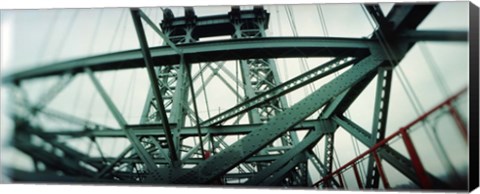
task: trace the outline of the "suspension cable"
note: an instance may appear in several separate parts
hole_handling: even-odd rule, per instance
[[[43,40],[42,44],[40,45],[46,45],[46,48],[42,49],[40,49],[37,61],[42,61],[42,60],[45,56],[45,52],[49,49],[47,49],[50,44],[48,44],[51,40],[53,32],[53,29],[55,29],[57,25],[58,21],[60,17],[59,16],[61,12],[61,10],[59,10],[55,12],[55,13],[53,21],[49,24],[47,28],[48,30],[46,36]],[[37,63],[37,66],[41,64],[42,63]]]
[[[96,21],[96,25],[95,25],[92,37],[89,48],[88,49],[88,53],[89,55],[93,54],[94,50],[95,40],[97,36],[96,36],[100,26],[102,19],[104,9],[100,9],[100,12],[98,18],[100,18]]]
[[[130,94],[130,98],[129,102],[130,101],[129,105],[130,105],[127,112],[131,114],[128,114],[131,116],[132,109],[134,102],[133,104],[134,100],[134,93],[132,93]],[[133,78],[131,78],[133,83],[132,82],[132,86],[135,86],[136,84],[137,71],[133,71],[132,75],[133,74],[131,77]],[[134,89],[137,87],[133,87]]]
[[[199,117],[198,112],[198,108],[196,102],[196,98],[194,89],[194,85],[193,80],[191,74],[191,69],[189,65],[184,61],[183,55],[181,55],[181,65],[184,65],[187,72],[187,76],[189,84],[190,91],[192,99],[194,111],[195,113],[195,123],[199,140],[201,151],[201,155],[202,159],[206,160],[206,155],[204,147],[201,133]]]
[[[297,28],[294,21],[294,15],[292,10],[290,6],[289,5],[285,5],[284,7],[286,12],[287,17],[294,37],[298,37],[299,36]],[[299,58],[300,66],[300,70],[304,72],[308,71],[310,70],[308,66],[305,58]],[[308,88],[312,92],[316,90],[315,84],[313,83],[308,84],[309,87],[304,87],[304,94],[307,95],[308,93]],[[319,112],[320,112],[320,110],[316,111]]]
[[[203,71],[201,67],[201,63],[198,63],[199,67],[200,75],[202,83],[202,87],[204,95],[205,103],[206,103],[207,115],[209,119],[211,118],[209,106],[205,84],[203,73]],[[208,65],[207,63],[204,65]]]
[[[277,24],[279,28],[279,36],[281,36],[283,35],[283,31],[282,30],[280,17],[279,6],[276,6],[276,12]],[[286,61],[283,57],[281,60],[283,64],[283,68],[284,74],[285,79],[287,80],[289,76],[288,77],[288,73]],[[291,95],[286,95],[287,104],[292,104]]]
[[[121,50],[125,33],[126,24],[127,18],[123,16],[126,16],[125,11],[125,9],[124,9],[120,12],[120,16],[116,27],[115,28],[114,34],[110,43],[109,47],[108,52],[112,52],[113,50],[113,46],[116,41],[118,29],[120,28],[120,24],[122,24],[123,24],[123,29],[121,32],[120,39],[119,50]],[[113,78],[113,82],[109,91],[110,91],[110,94],[113,94],[114,86],[116,81],[117,71],[116,69],[114,72]],[[107,111],[106,109],[104,123],[105,121],[105,124],[108,117],[109,113],[108,109]],[[128,98],[128,95],[125,99],[123,108],[122,109],[123,112],[125,108],[125,104]],[[134,79],[129,79],[131,80],[128,87],[130,90],[131,84]],[[122,23],[122,19],[124,22]],[[134,69],[133,72],[135,72]],[[128,93],[131,94],[133,93]]]
[[[124,15],[127,16],[124,19],[122,31],[121,29],[120,33],[121,32],[119,45],[120,51],[123,47],[125,34],[127,26],[128,20],[129,22],[127,15],[129,14]]]
[[[159,21],[158,16],[159,12],[157,8],[152,8],[154,13],[153,20],[155,21]],[[152,38],[153,36],[152,41],[153,42],[152,46],[156,46],[156,41],[158,38],[159,37],[154,34],[156,33],[153,33]]]
[[[374,34],[376,34],[379,39],[380,46],[382,47],[386,55],[389,59],[391,67],[392,67],[394,72],[397,76],[398,77],[402,87],[407,95],[408,98],[417,115],[420,115],[423,109],[419,103],[418,98],[413,91],[413,88],[411,91],[411,86],[408,81],[407,77],[403,74],[399,74],[397,70],[397,68],[393,68],[395,66],[394,62],[398,64],[399,62],[397,58],[395,56],[385,39],[382,32],[378,32],[376,29],[375,22],[370,16],[366,8],[362,3],[361,7],[374,32]],[[398,66],[400,71],[403,72],[400,66]],[[404,77],[401,76],[403,75]]]
[[[420,50],[422,53],[426,61],[429,68],[432,73],[437,84],[441,91],[445,96],[446,97],[448,97],[450,93],[450,91],[447,84],[446,83],[444,78],[441,74],[436,62],[433,57],[426,44],[426,43],[421,44],[420,42],[419,46]]]
[[[114,33],[112,37],[112,41],[110,43],[108,51],[111,52],[113,50],[113,46],[116,41],[115,41],[117,37],[118,32],[121,24],[123,24],[122,21],[125,14],[125,9],[122,9],[121,13],[120,14],[119,19],[116,26],[114,31],[112,32]]]
[[[329,34],[328,29],[326,23],[325,14],[324,16],[322,8],[320,4],[317,4],[316,7],[317,12],[322,28],[323,33],[325,37],[329,37]],[[360,152],[358,145],[358,140],[353,138],[353,136],[349,136],[351,137],[351,141],[354,148],[355,155],[357,156],[361,153]],[[360,168],[360,172],[362,179],[365,170],[363,165],[361,165]],[[346,113],[346,117],[350,119],[351,119],[350,111],[347,108]],[[335,152],[336,158],[338,165],[339,167],[340,165],[338,157],[338,156],[335,149]],[[338,77],[339,73],[337,72],[334,73],[335,78]],[[318,145],[316,148],[319,149]]]
[[[316,5],[317,11],[317,13],[319,17],[323,32],[325,37],[328,37],[329,35],[326,24],[325,16],[324,15],[320,4],[318,4]]]
[[[93,53],[93,49],[94,49],[96,35],[98,31],[99,27],[100,26],[103,13],[103,9],[101,9],[99,15],[97,22],[96,22],[92,36],[92,38],[89,47],[87,51],[88,55],[90,55]],[[91,116],[91,113],[94,111],[91,111],[93,106],[93,102],[95,101],[96,97],[95,92],[92,92],[92,95],[91,100],[89,104],[89,108],[87,114],[87,121],[89,121]]]
[[[113,50],[113,46],[116,41],[115,41],[117,38],[118,31],[122,23],[123,18],[125,14],[125,9],[122,9],[116,26],[114,32],[113,36],[108,48],[108,52],[112,52]],[[114,92],[114,87],[116,80],[117,70],[115,70],[112,84],[109,90],[110,94],[113,94]],[[122,106],[122,112],[125,112],[125,105],[131,93],[129,93],[125,98],[124,102]],[[107,110],[106,110],[104,119],[104,123],[108,122],[107,121],[109,111]],[[131,89],[132,82],[132,79],[129,80],[131,80],[128,86],[127,92],[128,91]],[[120,38],[122,41],[123,37],[123,33],[122,36]],[[116,139],[114,142],[115,145],[116,141]],[[122,33],[124,31],[123,29]],[[113,152],[113,147],[112,150]]]
[[[433,128],[428,120],[423,120],[422,123],[426,128],[430,128],[431,130],[426,130],[427,136],[431,143],[436,145],[433,146],[435,151],[440,158],[440,162],[442,163],[444,167],[449,168],[449,171],[455,176],[457,174],[450,160],[446,154],[444,149],[442,145],[437,140],[435,141],[433,132],[432,132]],[[392,59],[397,65],[399,62],[398,58],[395,55],[384,35],[381,30],[376,30],[370,18],[364,5],[362,4],[361,6],[375,33],[379,39],[380,44],[384,50],[387,56],[390,60],[390,64],[395,74],[398,74],[393,64]],[[406,88],[402,83],[402,86],[407,94],[408,96],[408,89],[410,89],[411,94],[414,101],[411,101],[412,105],[419,117],[424,110],[423,107],[413,89],[408,79],[402,70],[401,66],[397,66],[399,67],[400,75],[403,75],[406,83]],[[401,77],[397,75],[400,79],[401,82]]]
[[[61,56],[61,53],[66,44],[66,41],[67,37],[72,33],[70,33],[72,29],[78,14],[78,10],[76,9],[75,9],[72,17],[71,18],[69,24],[68,22],[67,32],[63,34],[63,38],[62,36],[60,44],[55,53],[56,54],[56,58],[54,58],[54,61],[56,61],[60,59],[57,57]]]

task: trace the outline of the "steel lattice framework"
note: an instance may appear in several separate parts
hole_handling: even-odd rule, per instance
[[[369,4],[364,6],[379,27],[370,38],[300,37],[266,37],[270,14],[259,5],[247,11],[234,6],[228,14],[198,17],[192,8],[185,8],[185,17],[174,17],[170,10],[164,9],[164,19],[158,27],[141,9],[130,9],[141,49],[113,53],[63,62],[20,72],[5,77],[4,82],[9,83],[17,96],[24,96],[19,88],[23,81],[50,76],[62,77],[38,105],[21,102],[23,108],[15,114],[15,133],[14,146],[53,171],[61,171],[63,175],[35,171],[35,178],[26,172],[13,172],[12,179],[22,181],[137,183],[158,184],[204,184],[223,185],[232,184],[278,186],[313,186],[309,171],[315,170],[323,177],[329,177],[333,170],[334,134],[340,126],[367,147],[372,148],[385,139],[392,80],[392,71],[417,41],[467,41],[467,32],[449,31],[423,31],[415,29],[426,18],[436,5],[432,4],[395,4],[388,15],[384,15],[377,4]],[[86,74],[121,128],[115,129],[91,122],[87,123],[75,117],[45,109],[46,105],[78,74]],[[233,107],[205,120],[199,119],[196,98],[202,88],[194,88],[194,80],[203,79],[201,72],[208,68],[214,72],[222,71],[226,61],[237,61],[241,74],[240,86],[244,94],[235,93],[242,100]],[[146,67],[151,87],[143,106],[143,112],[139,124],[128,123],[95,74],[99,72]],[[440,189],[450,188],[448,184],[428,172],[422,177],[418,175],[415,162],[386,144],[374,154],[368,155],[368,166],[362,187],[379,188],[382,175],[380,160],[388,163],[420,187]],[[61,137],[110,138],[127,138],[131,144],[115,158],[93,158],[59,141]],[[348,108],[375,78],[377,83],[375,97],[373,130],[365,129],[343,115]],[[273,58],[296,58],[319,57],[332,57],[329,61],[286,81],[281,81]],[[85,125],[83,131],[68,131],[48,132],[30,122],[38,114],[44,114]],[[337,72],[343,72],[293,105],[288,104],[285,95],[291,92]],[[164,39],[165,45],[158,47],[148,47],[144,28],[151,28]],[[323,181],[323,187],[343,187],[342,179],[329,178]],[[325,142],[324,156],[319,156],[311,150],[323,138]],[[49,150],[32,142],[33,135],[54,148]],[[200,41],[200,38],[230,36],[229,40]],[[188,138],[200,140],[193,146],[184,143]],[[322,111],[317,119],[307,119],[313,112]],[[240,136],[233,142],[226,141],[227,136]],[[238,124],[243,117],[247,118],[249,124]],[[192,71],[192,64],[200,64],[198,70]],[[303,138],[299,138],[299,131],[307,132]],[[427,178],[431,185],[423,183]]]

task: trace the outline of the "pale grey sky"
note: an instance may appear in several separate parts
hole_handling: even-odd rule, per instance
[[[102,9],[19,10],[5,10],[1,12],[2,57],[1,64],[2,75],[24,69],[28,69],[53,62],[124,50],[139,48],[129,11],[123,8]],[[97,74],[106,89],[129,123],[138,123],[148,86],[146,72],[144,68],[136,70],[120,71]],[[48,106],[53,109],[116,127],[114,120],[99,97],[94,91],[90,81],[84,75],[80,75]],[[468,44],[464,42],[440,43],[422,43],[430,50],[436,63],[452,94],[468,84]],[[367,37],[372,33],[372,29],[360,6],[356,4],[330,4],[322,6],[329,35],[341,37]],[[400,64],[423,106],[427,110],[445,99],[432,75],[424,58],[417,44],[409,53]],[[466,30],[468,26],[468,9],[465,2],[441,3],[420,26],[420,29]],[[395,73],[393,81],[387,131],[388,135],[417,117]],[[299,36],[319,36],[323,35],[316,8],[311,5],[291,5]],[[371,130],[375,87],[375,79],[366,90],[352,106],[349,111],[353,120],[367,130]],[[217,77],[206,87],[212,115],[235,105],[236,99],[232,93],[228,92],[217,95],[218,91],[229,91]],[[270,5],[265,7],[270,13],[270,22],[268,36],[292,36],[292,31],[286,19],[285,7]],[[340,128],[336,136],[335,147],[342,165],[354,157],[350,136]],[[301,73],[298,59],[280,59],[276,61],[281,80],[287,80]],[[29,92],[30,100],[35,102],[42,93],[45,87],[54,83],[55,78],[27,83],[25,87]],[[197,15],[226,13],[231,8],[222,6],[195,8]],[[288,96],[290,105],[302,99],[310,90],[299,89]],[[144,8],[143,11],[158,23],[163,16],[159,8]],[[161,45],[163,41],[147,28],[148,45],[155,46]],[[2,141],[9,132],[8,118],[4,115],[6,106],[2,106]],[[203,94],[198,96],[200,117],[207,118]],[[456,167],[462,167],[466,159],[466,151],[454,160]],[[309,69],[315,67],[327,59],[307,59]],[[431,171],[440,172],[442,165],[434,164],[427,167]],[[9,92],[2,87],[2,105],[8,104],[5,94]],[[233,61],[224,65],[232,72],[236,71]],[[315,82],[317,88],[334,76]],[[466,149],[460,145],[456,147],[452,146],[449,152]],[[182,8],[172,8],[176,16],[183,13]],[[426,135],[419,135],[417,142],[424,142]],[[384,4],[381,8],[388,10],[391,4]],[[111,153],[115,156],[121,147]],[[425,152],[424,158],[433,157]],[[203,76],[208,76],[212,71],[208,71]],[[448,138],[454,133],[446,133]],[[323,140],[318,144],[323,148]],[[199,89],[199,82],[194,86]],[[199,68],[194,66],[193,71]]]

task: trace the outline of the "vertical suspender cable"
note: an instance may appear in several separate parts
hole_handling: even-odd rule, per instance
[[[93,52],[95,41],[96,35],[98,31],[99,27],[100,26],[103,12],[103,9],[101,9],[99,15],[97,22],[96,22],[92,36],[92,38],[89,47],[87,51],[88,55],[91,55]],[[92,111],[91,110],[94,102],[96,98],[95,92],[92,92],[92,95],[91,100],[89,106],[89,110],[87,114],[87,121],[90,120]],[[112,89],[113,87],[114,83],[113,85],[112,83]]]
[[[429,51],[426,44],[424,43],[421,43],[417,44],[425,59],[429,68],[433,75],[439,88],[441,91],[445,96],[446,97],[448,97],[450,93],[450,91],[447,84],[446,84],[445,80],[442,76],[440,71],[438,68],[437,64],[434,59],[432,55]]]
[[[195,116],[195,123],[197,130],[201,151],[201,156],[205,161],[205,151],[202,138],[199,119],[198,112],[198,110],[196,102],[196,98],[194,88],[193,81],[192,79],[190,66],[184,61],[184,59],[183,55],[180,56],[181,60],[181,64],[182,62],[184,66],[185,65],[187,72],[187,76],[189,83],[190,86],[189,86],[191,94],[193,104],[194,108]]]
[[[437,145],[433,146],[435,151],[441,159],[440,158],[440,162],[443,163],[444,167],[449,168],[449,171],[457,178],[457,174],[450,160],[446,154],[444,149],[442,145],[438,141],[434,141],[433,137],[431,130],[427,130],[427,136],[432,143]],[[396,63],[399,64],[398,58],[394,54],[394,53],[386,40],[384,35],[383,35],[382,31],[377,32],[370,18],[364,5],[362,3],[362,7],[366,16],[373,28],[375,33],[379,39],[379,42],[388,57]],[[401,67],[399,66],[400,73],[403,75],[407,85],[406,89],[402,83],[402,86],[407,94],[408,96],[408,90],[409,88],[414,101],[411,101],[412,105],[415,109],[418,117],[424,110],[408,79],[405,75]],[[433,128],[427,120],[423,120],[422,122],[424,126],[428,128]],[[392,69],[394,66],[393,62],[390,62]],[[393,71],[397,74],[395,67]],[[401,82],[401,78],[399,75],[400,80]],[[418,107],[414,106],[417,105]]]
[[[420,115],[423,109],[419,103],[418,96],[417,98],[412,89],[410,92],[411,86],[408,82],[404,83],[404,79],[406,79],[405,75],[403,74],[400,75],[396,69],[396,68],[393,69],[394,73],[398,76],[402,87],[406,93],[408,98],[414,109],[418,116],[419,115]],[[398,64],[399,63],[398,59],[394,56],[394,54],[389,46],[385,41],[382,32],[377,32],[374,22],[370,17],[367,10],[363,4],[362,3],[361,7],[367,19],[372,27],[372,28],[379,39],[379,42],[384,51],[388,58],[390,58],[392,62],[393,61]],[[389,63],[392,67],[394,66],[393,62]],[[401,68],[399,65],[399,69],[401,70]],[[404,77],[401,76],[403,75]]]
[[[204,78],[203,73],[203,71],[201,67],[201,63],[199,63],[199,67],[200,75],[202,83],[202,87],[204,95],[206,106],[208,118],[210,119],[211,116],[209,110],[209,105],[207,96],[207,92],[206,90]],[[204,65],[208,65],[207,63]]]
[[[50,44],[47,44],[51,41],[53,30],[54,29],[55,29],[59,19],[59,17],[61,10],[57,10],[54,15],[54,17],[53,22],[51,22],[47,29],[48,29],[46,36],[43,40],[42,44],[40,44],[43,48],[44,44],[46,48],[40,49],[39,50],[38,61],[42,61],[42,60],[45,56],[45,52],[49,49],[47,49]],[[40,64],[42,63],[37,63]]]
[[[279,29],[279,36],[281,36],[283,35],[282,30],[280,18],[279,6],[276,6],[276,10],[277,22]],[[287,68],[286,61],[285,59],[281,59],[283,63],[283,67],[284,75],[285,79],[287,80],[289,76],[288,77],[288,72]],[[287,103],[287,104],[291,104],[292,103],[290,95],[286,95]]]
[[[58,61],[58,56],[61,56],[61,51],[62,53],[64,46],[65,48],[66,40],[71,31],[73,27],[73,25],[76,19],[78,14],[78,10],[76,9],[75,9],[72,17],[71,18],[70,22],[68,23],[67,32],[66,31],[61,39],[60,44],[55,53],[57,57],[53,60],[56,61]]]

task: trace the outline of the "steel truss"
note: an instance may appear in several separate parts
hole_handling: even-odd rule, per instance
[[[293,37],[269,38],[264,34],[268,27],[269,15],[262,7],[244,11],[235,6],[228,14],[202,17],[196,16],[192,8],[185,8],[185,17],[175,17],[168,9],[164,11],[164,18],[159,28],[139,9],[130,9],[141,48],[134,50],[63,62],[21,72],[5,77],[4,82],[11,83],[16,95],[26,97],[21,88],[22,82],[34,78],[50,76],[63,76],[38,105],[19,101],[24,111],[15,115],[15,147],[46,166],[46,170],[37,172],[39,179],[31,178],[29,173],[16,170],[12,171],[12,179],[22,181],[44,181],[137,183],[160,184],[233,184],[279,186],[313,186],[309,171],[316,170],[323,178],[333,172],[334,134],[340,126],[367,147],[371,147],[384,139],[387,119],[393,69],[417,41],[429,40],[450,41],[467,41],[467,32],[433,31],[419,31],[415,29],[428,15],[436,4],[413,5],[397,3],[385,17],[377,5],[365,5],[368,11],[379,27],[370,39],[313,37]],[[121,128],[114,129],[61,113],[57,114],[45,108],[46,104],[68,84],[72,77],[86,73]],[[142,117],[139,124],[127,123],[95,75],[98,71],[147,67],[151,87],[144,105]],[[200,79],[207,84],[215,77],[220,78],[242,101],[236,105],[206,120],[200,120],[196,103],[197,98],[206,88],[193,88],[193,82]],[[379,160],[387,162],[417,185],[422,186],[422,178],[417,177],[412,161],[392,148],[386,146],[378,151],[378,158],[370,154],[364,188],[379,188]],[[90,157],[60,142],[60,137],[77,138],[89,137],[94,143],[97,138],[127,138],[130,145],[116,157]],[[377,83],[373,122],[373,129],[365,129],[344,116],[345,112],[375,77]],[[291,57],[332,57],[333,59],[289,80],[281,82],[273,58],[286,58]],[[83,132],[64,129],[46,131],[32,123],[37,114],[44,114],[85,125]],[[287,104],[285,95],[341,70],[341,74],[292,105]],[[165,46],[151,48],[147,45],[143,21],[164,39]],[[241,80],[237,80],[224,66],[228,60],[238,60],[241,71]],[[311,150],[323,137],[325,141],[325,156],[319,156]],[[444,188],[449,186],[426,171],[433,188]],[[243,91],[243,95],[220,76],[219,71],[224,72],[238,84]],[[232,39],[202,42],[199,38],[230,35]],[[328,179],[325,187],[338,187],[344,184],[341,179]],[[200,140],[194,146],[183,143],[188,137]],[[34,137],[51,148],[31,143]],[[307,120],[314,112],[322,111],[317,119]],[[191,72],[192,66],[201,63],[198,72]],[[244,115],[248,118],[248,124],[238,124]],[[214,73],[204,80],[203,73],[208,70]],[[234,142],[227,142],[226,137],[240,137]],[[302,139],[296,134],[301,130],[307,133]],[[307,168],[309,160],[314,169]],[[385,44],[391,48],[385,53]],[[225,124],[233,119],[233,124]]]

